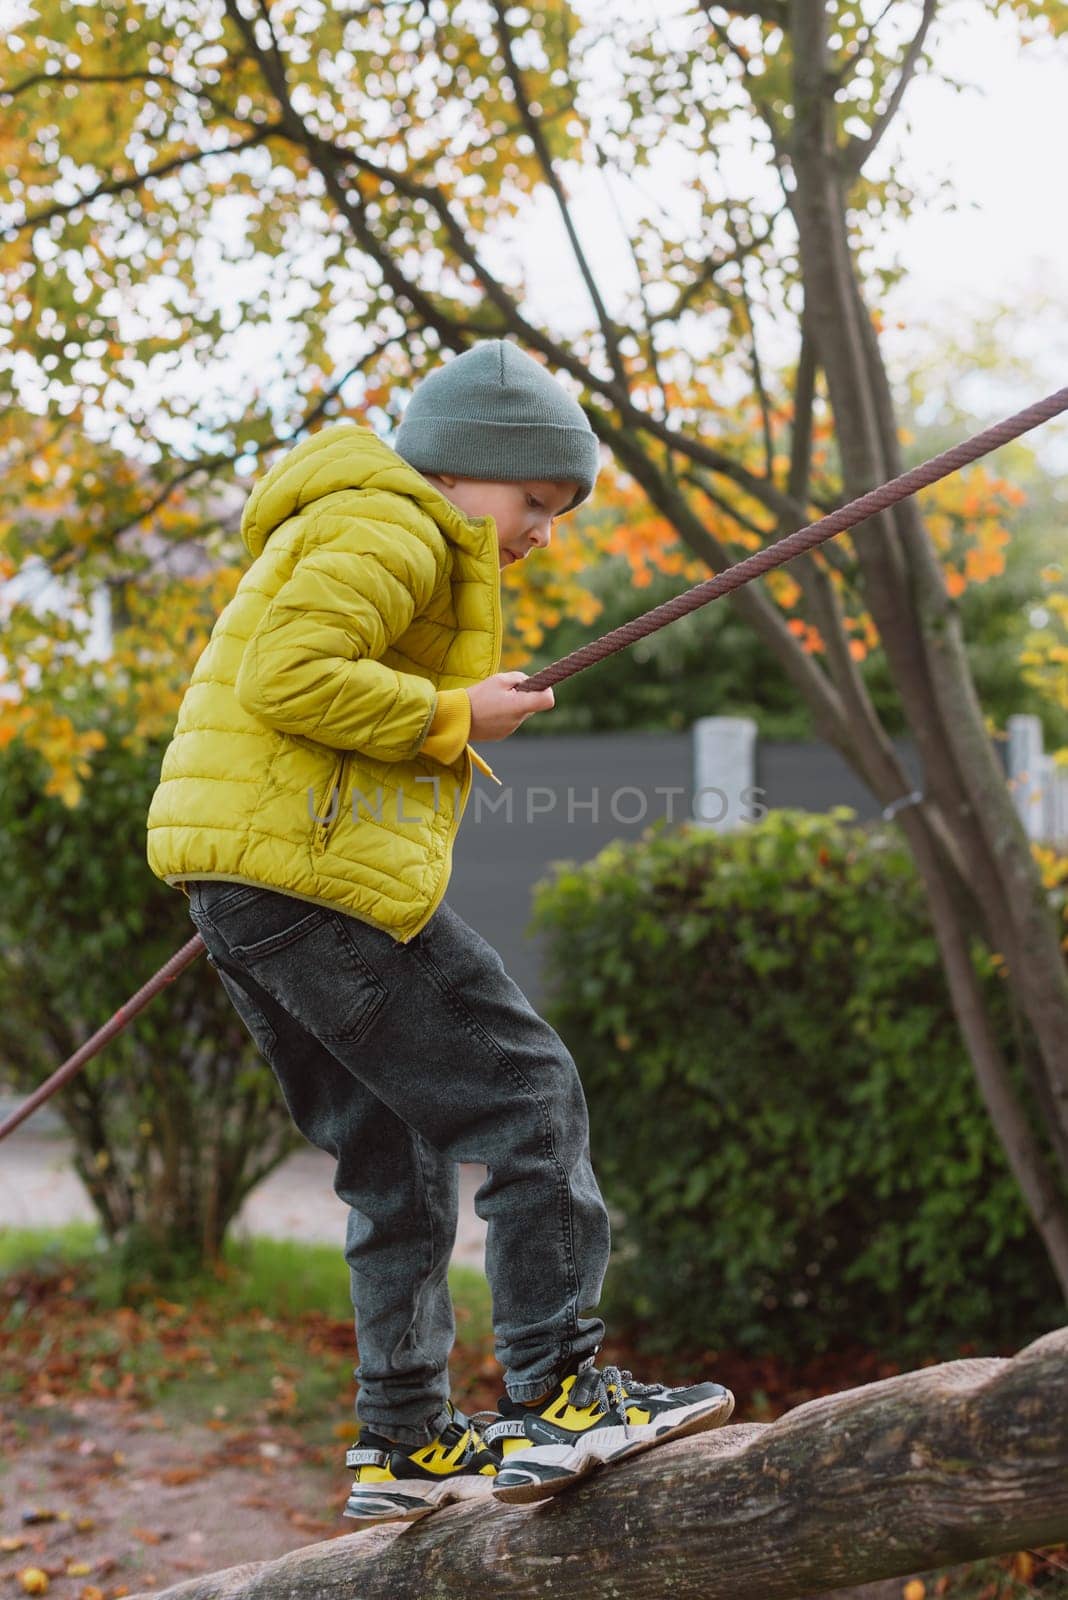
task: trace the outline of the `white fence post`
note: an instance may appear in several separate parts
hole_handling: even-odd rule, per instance
[[[1053,807],[1053,841],[1063,847],[1068,847],[1068,767],[1054,765],[1052,781]]]
[[[1008,717],[1008,777],[1014,803],[1029,839],[1042,840],[1046,835],[1045,805],[1043,801],[1044,775],[1043,733],[1040,718],[1031,714],[1016,714]]]
[[[1048,843],[1063,845],[1068,839],[1068,768],[1057,765],[1052,756],[1043,754],[1040,767],[1042,830],[1041,838]]]
[[[719,831],[727,831],[753,819],[757,725],[751,718],[703,717],[693,723],[694,759],[694,792],[692,806],[692,821]]]

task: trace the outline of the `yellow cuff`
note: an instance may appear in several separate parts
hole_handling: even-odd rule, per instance
[[[434,714],[429,731],[417,753],[445,763],[452,763],[461,755],[468,741],[471,723],[471,700],[465,688],[439,691]]]

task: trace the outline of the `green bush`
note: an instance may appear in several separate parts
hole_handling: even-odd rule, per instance
[[[588,864],[563,863],[535,891],[532,927],[544,934],[550,1001],[544,1010],[578,1061],[590,1109],[592,1158],[607,1201],[624,1220],[600,1308],[610,1326],[659,1351],[716,1347],[795,1357],[853,1341],[902,1357],[954,1353],[962,1343],[1011,1348],[1064,1319],[1057,1284],[981,1101],[955,1021],[918,879],[896,829],[859,827],[846,807],[826,816],[777,810],[761,823],[722,836],[688,823],[669,832],[658,822],[635,841],[614,843]],[[978,942],[973,956],[1021,1093],[1005,988]]]
[[[199,956],[84,1064],[50,1101],[73,1140],[72,1164],[87,1189],[108,1242],[111,1266],[122,1278],[176,1281],[216,1255],[227,1229],[253,1188],[302,1145],[273,1076],[204,955]],[[67,1059],[195,934],[184,896],[152,875],[146,860],[145,819],[159,773],[164,743],[130,744],[122,715],[105,701],[81,712],[86,726],[94,714],[106,741],[94,754],[77,806],[50,792],[42,756],[16,739],[0,751],[0,975],[0,1082],[19,1096],[28,1094]]]

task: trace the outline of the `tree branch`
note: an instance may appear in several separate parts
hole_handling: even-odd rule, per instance
[[[241,455],[264,454],[278,446],[293,445],[323,414],[330,401],[354,374],[364,369],[386,349],[400,340],[400,336],[391,336],[376,345],[323,392],[315,404],[288,434],[275,434],[258,445],[198,459],[185,464],[181,470],[171,477],[148,503],[122,521],[106,529],[100,536],[100,542],[107,548],[112,547],[121,535],[136,527],[165,505],[178,488],[195,476],[231,465]],[[45,564],[53,575],[60,575],[85,556],[85,544],[67,544],[58,552],[54,551]],[[113,586],[127,581],[124,575],[103,580]]]
[[[283,130],[280,123],[264,123],[247,137],[219,150],[195,150],[168,160],[142,173],[136,173],[98,185],[96,189],[78,196],[72,201],[53,205],[39,212],[27,215],[10,229],[11,236],[37,228],[57,216],[67,215],[103,196],[135,191],[151,180],[160,178],[187,166],[196,164],[213,157],[234,155],[262,143]]]
[[[614,210],[620,230],[627,242],[638,285],[638,295],[642,310],[646,364],[660,391],[663,414],[662,420],[666,419],[666,390],[660,371],[655,339],[654,320],[648,300],[646,279],[634,240],[629,231],[616,195],[609,178],[612,164],[601,146],[594,141],[594,149],[599,168],[603,176],[605,189]]]
[[[919,59],[927,33],[934,18],[937,0],[924,0],[921,22],[905,54],[897,82],[884,110],[874,123],[867,139],[851,138],[839,153],[839,168],[848,179],[858,175],[893,120]]]
[[[761,412],[765,458],[765,475],[768,483],[774,485],[774,444],[768,397],[764,381],[750,296],[746,285],[744,266],[739,269],[739,290],[748,325],[753,381]],[[728,206],[725,212],[728,230],[740,250],[740,241]],[[805,476],[807,482],[807,470]]]
[[[872,43],[879,25],[891,9],[896,0],[887,0],[882,9],[869,25],[864,25],[858,29],[858,46],[853,52],[842,60],[835,68],[828,71],[828,83],[833,88],[838,88],[849,82],[861,60],[865,58]]]
[[[652,323],[668,322],[676,323],[702,289],[706,288],[725,267],[759,253],[760,248],[771,239],[775,223],[787,208],[785,204],[769,218],[765,231],[754,238],[750,244],[731,251],[715,254],[703,263],[701,269],[690,282],[681,289],[674,304],[662,312],[654,313],[651,318]]]
[[[201,85],[195,87],[181,83],[169,73],[133,70],[121,73],[85,73],[70,71],[53,73],[37,72],[9,87],[0,85],[0,103],[9,98],[14,99],[26,91],[40,84],[73,83],[87,85],[145,82],[169,85],[178,93],[203,101],[219,116],[247,126],[258,128],[262,125],[251,118],[238,116],[230,107],[224,105]]]
[[[765,588],[751,583],[729,594],[730,603],[751,625],[783,667],[811,707],[817,729],[826,740],[848,756],[849,732],[838,691],[815,661],[803,651]],[[594,413],[598,430],[628,472],[641,484],[651,504],[670,520],[685,544],[716,573],[733,563],[724,545],[703,525],[674,480],[648,457],[637,440],[625,430],[614,426],[610,418]]]
[[[556,171],[538,118],[533,114],[514,51],[512,34],[506,19],[507,6],[500,0],[493,0],[498,34],[507,65],[507,69],[524,128],[533,145],[549,187],[556,201],[577,264],[594,308],[612,368],[621,386],[627,386],[626,368],[619,346],[619,330],[611,320],[575,228],[562,184]]]

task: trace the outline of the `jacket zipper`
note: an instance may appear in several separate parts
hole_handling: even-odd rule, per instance
[[[344,768],[348,757],[348,752],[342,752],[332,774],[327,790],[325,804],[316,814],[328,819],[317,823],[313,849],[316,854],[324,850],[328,838],[341,812]],[[333,800],[335,789],[337,790],[337,805],[335,810]]]

